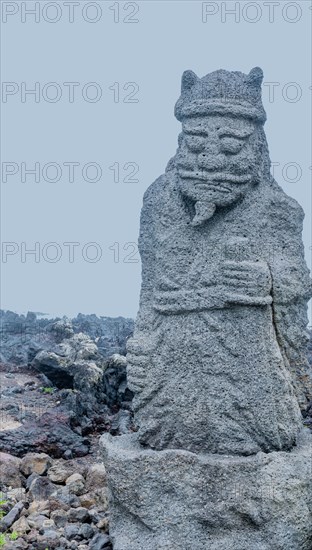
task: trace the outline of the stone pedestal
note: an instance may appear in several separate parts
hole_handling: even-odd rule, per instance
[[[312,550],[312,435],[305,430],[300,434],[298,445],[290,452],[259,453],[249,457],[239,457],[211,454],[196,454],[181,450],[171,450],[155,451],[144,448],[139,444],[136,434],[117,437],[103,435],[101,441],[111,494],[111,507],[110,530],[115,550]]]

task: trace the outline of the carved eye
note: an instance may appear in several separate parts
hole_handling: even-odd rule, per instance
[[[205,148],[206,138],[203,136],[196,135],[192,135],[188,134],[190,135],[185,135],[185,141],[189,150],[193,152],[198,153],[202,152]]]

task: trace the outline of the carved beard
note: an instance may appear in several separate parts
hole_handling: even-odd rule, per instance
[[[179,187],[183,196],[191,200],[194,206],[195,214],[192,220],[192,225],[197,226],[201,225],[211,218],[214,214],[217,208],[227,206],[234,204],[245,195],[251,183],[234,183],[229,181],[225,182],[220,181],[205,181],[185,179],[179,177]]]

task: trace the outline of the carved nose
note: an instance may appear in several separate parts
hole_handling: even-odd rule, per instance
[[[208,152],[205,152],[198,155],[198,164],[199,168],[209,170],[219,170],[224,168],[226,164],[226,159],[225,155],[221,154],[212,154]]]

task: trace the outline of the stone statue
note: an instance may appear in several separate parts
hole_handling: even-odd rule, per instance
[[[183,124],[176,155],[169,161],[165,174],[150,186],[144,195],[139,242],[142,265],[142,285],[139,312],[133,337],[128,343],[128,386],[134,393],[133,411],[137,433],[112,440],[108,436],[103,442],[112,491],[112,530],[116,550],[251,549],[311,549],[312,535],[300,506],[307,512],[307,485],[312,481],[306,470],[312,465],[310,437],[302,428],[300,407],[304,409],[311,398],[311,376],[305,355],[307,315],[307,302],[312,292],[301,239],[303,211],[296,201],[285,194],[270,174],[270,160],[263,126],[266,118],[261,99],[262,70],[254,67],[248,74],[218,70],[200,79],[191,70],[183,73],[181,95],[175,106],[175,116]],[[293,467],[301,489],[296,510],[288,503],[279,514],[270,501],[265,507],[259,495],[243,496],[229,511],[219,492],[223,483],[263,487],[263,471],[285,496],[283,467],[288,473]],[[281,529],[287,519],[293,522],[298,507],[301,511],[303,526],[293,525],[294,535],[279,532],[271,541],[272,533]],[[304,471],[306,475],[304,484],[300,476]]]

